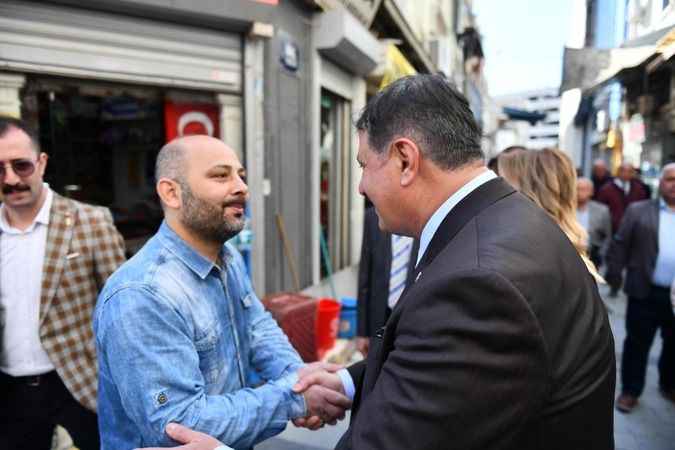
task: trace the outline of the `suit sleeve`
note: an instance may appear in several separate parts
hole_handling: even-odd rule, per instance
[[[621,284],[621,274],[626,264],[633,230],[637,222],[637,217],[635,205],[630,205],[627,209],[625,213],[620,226],[617,232],[613,237],[607,253],[607,269],[606,278],[609,284],[613,286],[617,286]]]
[[[95,224],[94,228],[95,238],[97,245],[94,249],[95,276],[99,292],[107,279],[125,260],[125,250],[124,239],[115,227],[112,216],[109,209],[105,208],[96,208],[101,214],[101,219]]]
[[[372,249],[374,238],[372,230],[371,217],[372,210],[367,210],[365,217],[358,277],[357,306],[357,335],[367,337],[371,336],[373,330],[369,330],[369,309],[371,300],[370,283],[370,279],[372,271]]]
[[[511,449],[518,434],[530,421],[532,412],[540,408],[547,392],[550,369],[541,330],[526,301],[508,281],[493,272],[472,270],[450,280],[439,280],[409,292],[395,330],[386,330],[397,334],[372,391],[364,400],[352,425],[350,448],[362,450],[407,450],[415,448],[454,450]]]

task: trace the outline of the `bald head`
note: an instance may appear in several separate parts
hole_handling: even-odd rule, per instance
[[[220,148],[224,147],[229,151],[234,152],[220,140],[206,135],[191,135],[175,139],[164,145],[158,154],[155,167],[155,178],[157,181],[163,178],[171,179],[184,185],[190,160],[190,154],[200,149],[211,148],[215,147]]]
[[[618,170],[618,176],[621,180],[625,181],[629,181],[634,177],[635,171],[635,170],[632,164],[627,162],[623,162],[625,163],[622,163]]]
[[[581,177],[577,181],[577,197],[578,207],[583,208],[588,202],[592,198],[594,191],[594,187],[592,182],[590,179]]]
[[[664,165],[662,169],[659,186],[659,190],[661,195],[663,199],[671,208],[675,208],[675,162]]]

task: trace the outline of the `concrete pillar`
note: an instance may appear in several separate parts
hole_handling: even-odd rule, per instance
[[[5,115],[17,118],[21,118],[21,102],[19,92],[25,83],[25,77],[21,75],[10,74],[6,73],[0,73],[0,115]]]

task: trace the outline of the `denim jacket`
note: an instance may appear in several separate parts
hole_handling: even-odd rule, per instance
[[[163,432],[168,422],[177,422],[212,436],[236,449],[249,449],[256,443],[282,431],[288,420],[306,415],[305,399],[291,390],[302,362],[280,329],[253,292],[240,254],[228,243],[221,250],[222,269],[190,248],[165,222],[154,237],[132,258],[109,278],[99,297],[94,321],[99,367],[98,411],[102,450],[127,450],[139,447],[177,445]],[[257,387],[251,385],[254,378],[265,382]]]

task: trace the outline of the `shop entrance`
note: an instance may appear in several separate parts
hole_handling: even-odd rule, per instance
[[[163,217],[155,190],[154,167],[157,154],[166,141],[165,116],[167,102],[174,102],[168,93],[159,88],[142,86],[122,85],[64,79],[37,78],[27,80],[23,95],[23,117],[39,130],[41,148],[49,157],[45,180],[51,188],[62,195],[91,204],[106,206],[112,211],[116,226],[125,239],[128,254],[133,254],[155,233]],[[205,102],[212,101],[213,96],[209,94],[173,93],[182,101]]]

